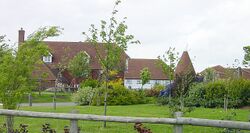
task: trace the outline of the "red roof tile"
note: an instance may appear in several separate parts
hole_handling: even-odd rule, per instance
[[[161,67],[157,65],[157,61],[159,61],[156,59],[129,59],[128,64],[128,70],[129,71],[125,72],[125,79],[140,79],[140,72],[143,68],[147,67],[149,70],[151,74],[151,79],[158,79],[167,80],[168,78],[168,76],[163,73]]]
[[[193,66],[191,60],[187,51],[184,51],[181,57],[179,62],[178,63],[176,67],[175,74],[176,75],[184,75],[188,73],[190,73],[190,72],[195,74],[195,71]]]
[[[38,79],[54,80],[56,80],[56,77],[51,70],[46,64],[43,63],[41,64],[36,65],[36,69],[33,71],[32,76],[33,76]],[[44,76],[45,73],[45,78]]]

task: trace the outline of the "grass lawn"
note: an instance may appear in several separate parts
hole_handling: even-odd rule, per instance
[[[32,95],[32,102],[35,103],[44,103],[53,102],[54,93],[52,92],[42,92],[40,96],[38,92],[33,92]],[[71,102],[71,93],[69,93],[57,92],[57,94],[56,101],[59,102]],[[22,103],[28,103],[28,95],[25,95],[22,100]]]
[[[148,117],[169,117],[169,112],[168,107],[164,106],[159,106],[151,104],[147,104],[143,105],[118,106],[108,106],[108,110],[107,114],[115,116],[127,116]],[[117,123],[108,123],[107,125],[108,127],[104,129],[102,126],[104,122],[83,121],[79,121],[78,125],[84,133],[136,133],[132,126],[135,124]],[[16,126],[21,123],[29,125],[29,132],[34,133],[41,133],[41,125],[45,123],[50,123],[54,129],[56,129],[58,133],[62,133],[64,126],[69,125],[69,121],[65,120],[47,119],[43,119],[25,118],[15,117]],[[75,106],[73,107],[57,107],[57,110],[53,110],[52,107],[22,107],[21,110],[37,111],[44,112],[63,112],[68,113],[73,109],[77,109],[82,114],[92,114],[103,115],[103,106],[96,107],[98,106]],[[226,115],[223,109],[214,109],[196,108],[193,112],[185,114],[185,117],[205,118],[210,119],[223,119]],[[223,129],[215,128],[204,127],[188,126],[184,126],[184,133],[208,133],[221,132]],[[152,124],[143,124],[149,128],[155,133],[172,133],[172,125]],[[237,109],[235,110],[229,110],[228,113],[236,112],[235,120],[248,121],[250,113],[250,110]],[[0,120],[2,123],[5,117],[1,116]]]

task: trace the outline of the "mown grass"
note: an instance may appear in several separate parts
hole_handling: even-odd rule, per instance
[[[42,92],[40,96],[38,92],[34,92],[30,95],[32,95],[32,102],[35,103],[46,103],[53,102],[54,93],[52,92]],[[69,93],[57,92],[56,97],[56,101],[59,102],[71,102],[71,93]],[[29,94],[25,95],[21,101],[22,103],[26,103],[30,102],[28,100],[28,95]]]
[[[161,106],[150,104],[146,104],[144,105],[117,106],[109,106],[107,114],[114,116],[124,116],[147,117],[158,117],[165,118],[170,116],[169,108],[165,106]],[[107,123],[107,128],[103,128],[103,122],[83,121],[79,121],[79,126],[83,132],[88,133],[137,133],[133,128],[133,124],[119,123],[110,123],[112,122]],[[249,110],[236,109],[234,110],[228,110],[227,114],[221,109],[215,109],[197,108],[190,113],[186,113],[185,117],[203,118],[210,119],[222,119],[226,117],[229,113],[236,112],[235,120],[244,121],[248,121],[250,113]],[[28,130],[32,133],[40,133],[42,124],[46,123],[50,123],[54,129],[56,129],[58,133],[62,133],[64,126],[69,125],[69,120],[44,119],[24,118],[16,117],[15,122],[16,127],[21,123],[30,125],[29,126]],[[78,110],[80,114],[92,114],[103,115],[103,106],[72,106],[70,107],[57,107],[57,110],[53,110],[53,107],[23,107],[19,109],[24,110],[44,112],[61,112],[68,113],[74,109]],[[220,132],[224,129],[204,127],[188,126],[184,126],[184,133],[209,133]],[[172,133],[172,125],[154,124],[143,124],[148,128],[149,128],[155,133]],[[5,119],[1,116],[1,123]]]

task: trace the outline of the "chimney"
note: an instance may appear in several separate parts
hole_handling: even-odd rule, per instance
[[[24,42],[25,34],[25,32],[22,27],[18,32],[18,45],[19,45]]]

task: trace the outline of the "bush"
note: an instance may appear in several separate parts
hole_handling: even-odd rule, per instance
[[[224,103],[224,97],[226,93],[227,92],[226,87],[225,81],[219,80],[220,81],[210,82],[207,84],[205,84],[205,98],[206,102],[204,104],[205,107],[223,107]]]
[[[245,106],[250,104],[249,102],[250,94],[250,82],[249,80],[241,79],[234,79],[232,80],[221,80],[213,82],[210,82],[206,84],[204,83],[200,83],[192,85],[188,94],[188,97],[184,98],[186,99],[186,105],[189,106],[193,106],[200,107],[198,106],[209,107],[223,107],[224,105],[224,98],[227,97],[228,101],[228,106],[229,108],[240,107]]]
[[[82,87],[84,88],[80,88],[77,92],[72,95],[72,101],[73,101],[79,104],[80,105],[90,105],[92,101],[93,97],[95,93],[95,89],[91,87]]]
[[[108,90],[107,104],[110,105],[124,105],[139,104],[146,103],[147,101],[145,97],[145,93],[142,91],[132,90],[128,89],[121,84],[123,83],[119,80],[120,81],[115,81],[110,83],[107,92]],[[95,95],[93,99],[93,105],[103,105],[104,103],[105,87],[101,86],[103,87],[101,87],[97,89],[98,91]]]
[[[158,84],[156,84],[153,88],[146,90],[145,91],[146,96],[149,97],[158,97],[160,93],[161,89],[162,90],[166,88],[162,85]]]
[[[85,87],[89,87],[96,88],[98,85],[98,81],[93,79],[87,79],[83,81],[82,81],[80,85],[80,88]]]
[[[203,83],[197,83],[193,84],[190,88],[191,88],[188,93],[188,95],[185,99],[186,102],[185,103],[186,106],[193,106],[197,107],[204,106],[205,102],[206,104],[205,95],[205,87]]]

